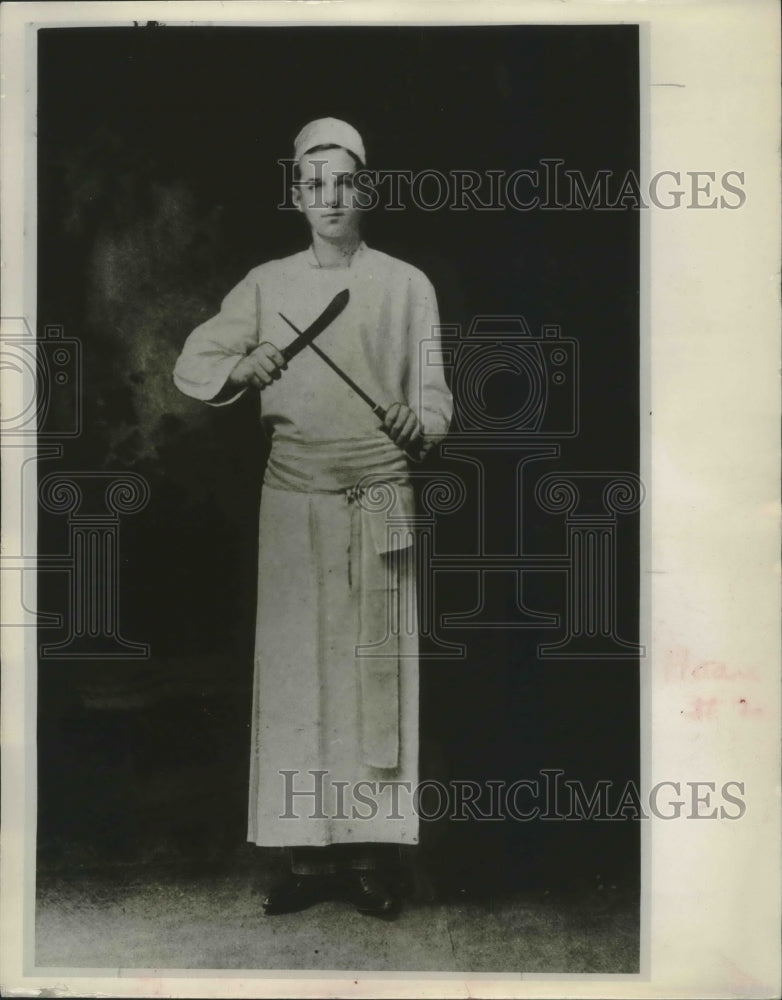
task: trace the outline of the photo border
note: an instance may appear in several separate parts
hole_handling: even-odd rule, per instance
[[[34,967],[36,629],[3,629],[2,940],[2,989],[7,996],[53,990],[49,995],[308,996],[658,997],[774,996],[780,983],[779,658],[778,597],[778,368],[779,170],[778,10],[765,0],[750,8],[739,2],[620,2],[565,4],[552,0],[477,5],[464,3],[172,3],[21,3],[2,6],[3,111],[2,116],[2,316],[27,318],[35,331],[35,166],[36,27],[131,24],[136,19],[171,24],[320,24],[639,23],[640,33],[642,171],[743,169],[747,178],[747,202],[741,213],[641,212],[641,474],[649,496],[641,514],[641,640],[650,652],[641,663],[641,788],[660,780],[745,780],[749,812],[740,825],[642,822],[641,970],[637,975],[317,972],[245,970],[130,970],[42,969]],[[679,718],[694,685],[671,683],[667,663],[685,649],[694,662],[737,662],[747,654],[762,673],[751,694],[765,712],[752,730],[733,719],[693,729]],[[15,521],[21,465],[36,455],[34,442],[3,447],[3,532]],[[755,354],[728,354],[741,316],[756,330]],[[724,482],[724,439],[742,460],[739,482]],[[13,413],[20,388],[3,372],[3,408]],[[736,239],[716,258],[713,245],[721,219]],[[725,517],[740,535],[723,563]],[[35,551],[35,516],[26,519],[23,552]],[[707,610],[687,618],[693,586]],[[713,358],[692,330],[707,322]],[[3,588],[3,621],[15,595]],[[734,402],[730,414],[716,404],[725,397]]]

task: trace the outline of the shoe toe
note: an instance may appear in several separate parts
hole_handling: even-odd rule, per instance
[[[362,874],[357,879],[353,886],[352,899],[358,911],[364,915],[387,917],[394,917],[398,911],[398,901],[395,895],[376,875]]]
[[[266,915],[277,915],[298,912],[332,897],[334,892],[331,882],[325,879],[317,879],[313,877],[300,877],[290,876],[274,887],[266,897],[263,903],[263,910]]]

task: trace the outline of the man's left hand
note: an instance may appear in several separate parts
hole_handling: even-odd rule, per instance
[[[416,446],[421,441],[423,430],[421,424],[413,410],[405,404],[396,402],[388,407],[383,427],[388,436],[400,447],[404,449],[411,445]]]

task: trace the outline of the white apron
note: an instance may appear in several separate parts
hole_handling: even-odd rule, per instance
[[[406,479],[404,455],[387,439],[375,437],[334,442],[277,441],[268,464],[261,503],[258,599],[252,732],[248,840],[264,846],[373,842],[407,844],[418,842],[417,818],[411,804],[418,764],[418,683],[415,581],[411,526],[412,492]]]

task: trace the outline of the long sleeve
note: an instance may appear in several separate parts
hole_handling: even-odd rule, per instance
[[[453,409],[452,396],[444,377],[443,362],[439,331],[439,316],[435,291],[428,279],[419,271],[418,280],[411,282],[410,295],[409,324],[410,349],[407,391],[411,406],[417,410],[427,437],[432,438],[443,438],[449,429]]]
[[[216,406],[231,403],[240,397],[246,389],[238,388],[235,393],[222,395],[227,378],[240,359],[257,346],[257,285],[252,272],[224,298],[219,313],[199,326],[189,335],[175,366],[173,376],[176,387],[185,394]]]

